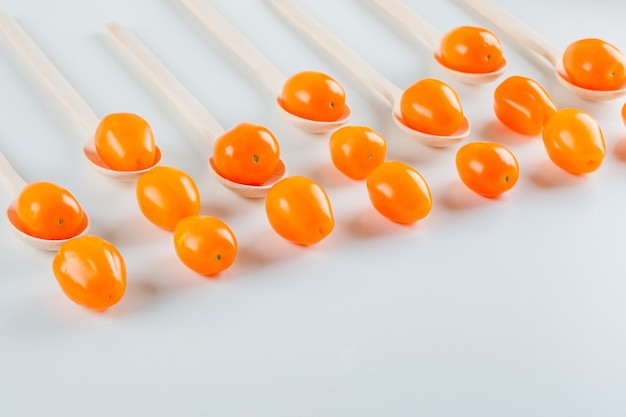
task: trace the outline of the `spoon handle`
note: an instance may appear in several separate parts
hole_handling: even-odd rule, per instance
[[[441,34],[437,29],[412,9],[399,0],[371,0],[371,2],[383,10],[388,14],[407,31],[424,42],[434,51],[438,51]]]
[[[12,46],[25,62],[34,74],[69,113],[80,128],[86,137],[91,137],[99,124],[99,119],[94,112],[85,101],[68,82],[37,45],[14,19],[6,13],[0,13],[0,28]]]
[[[16,198],[20,192],[27,184],[21,176],[16,172],[2,152],[0,152],[0,178],[6,185],[11,194],[11,198]]]
[[[276,94],[280,93],[286,80],[286,76],[279,70],[242,34],[226,19],[216,10],[204,1],[200,0],[178,0],[202,26],[206,30],[211,33],[228,48],[260,77]]]
[[[542,36],[491,0],[460,0],[492,23],[509,36],[514,39],[522,45],[528,48],[544,58],[554,67],[558,65],[561,54],[559,50]]]
[[[158,89],[165,98],[170,101],[195,130],[211,144],[215,138],[223,133],[224,129],[219,123],[209,112],[141,42],[127,29],[116,23],[110,23],[105,26],[108,34],[118,48]]]
[[[292,26],[318,45],[322,50],[342,65],[356,77],[365,83],[371,86],[387,99],[392,107],[402,94],[402,90],[381,74],[358,55],[347,45],[329,31],[293,2],[289,0],[268,0],[287,20],[291,22]]]

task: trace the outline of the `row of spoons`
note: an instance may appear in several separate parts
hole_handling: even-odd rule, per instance
[[[270,4],[300,31],[359,79],[379,92],[391,104],[393,120],[408,135],[429,146],[442,147],[454,144],[466,137],[471,129],[466,117],[452,134],[441,135],[425,133],[410,126],[405,120],[401,106],[406,91],[391,82],[290,0],[269,0]],[[18,24],[8,14],[0,14],[0,29],[35,74],[85,133],[84,153],[91,166],[99,173],[117,180],[132,180],[160,163],[160,150],[155,146],[154,162],[148,167],[136,170],[116,170],[107,165],[99,155],[93,136],[101,121]],[[347,123],[352,113],[348,105],[336,120],[324,121],[305,118],[290,112],[282,99],[288,78],[270,62],[231,24],[203,0],[179,0],[182,5],[212,34],[227,46],[265,81],[275,95],[278,108],[288,121],[307,133],[326,133]],[[109,24],[106,31],[122,52],[150,79],[166,99],[170,101],[199,133],[211,143],[226,131],[200,103],[158,60],[139,40],[119,24]],[[509,35],[543,56],[555,67],[558,78],[564,85],[587,100],[600,101],[620,97],[626,93],[626,86],[610,91],[590,90],[573,85],[561,65],[554,47],[489,0],[463,0]],[[483,73],[459,71],[446,65],[439,47],[444,36],[399,0],[370,0],[386,12],[411,33],[431,47],[434,60],[464,83],[481,84],[495,81],[506,69],[506,60],[495,70]],[[15,216],[15,202],[26,183],[11,167],[4,156],[0,160],[0,170],[14,198],[7,212],[10,222],[18,235],[34,246],[47,250],[56,250],[65,240],[40,239],[24,232]],[[262,185],[248,185],[234,182],[216,172],[213,158],[209,158],[209,168],[224,186],[245,197],[262,197],[273,184],[287,175],[286,167],[282,159],[272,178]],[[87,233],[90,224],[87,220],[79,235]]]

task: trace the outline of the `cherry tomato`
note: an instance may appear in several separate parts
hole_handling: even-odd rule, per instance
[[[279,101],[282,107],[290,113],[305,119],[320,121],[336,121],[340,119],[344,113],[345,109],[345,92],[343,88],[336,80],[325,74],[312,71],[304,71],[296,74],[287,79],[283,87]]]
[[[499,38],[493,33],[485,28],[469,26],[462,26],[454,29],[447,33],[442,37],[440,45],[441,63],[447,67],[454,70],[467,73],[488,73],[497,71],[505,65],[505,61],[502,50],[502,44]]]
[[[130,113],[114,113],[104,117],[97,128],[94,139],[97,154],[110,169],[121,171],[134,171],[149,168],[155,164],[157,152],[152,130],[147,122],[138,115]]]
[[[531,136],[540,134],[544,126],[557,109],[555,103],[543,87],[533,79],[520,76],[511,76],[503,81],[494,91],[494,110],[497,117],[508,128],[518,133]]]
[[[622,108],[622,110],[621,112],[624,125],[626,126],[626,103],[625,103]]]
[[[53,272],[61,288],[67,297],[75,303],[87,308],[95,310],[102,310],[112,306],[121,300],[125,292],[126,286],[126,268],[124,260],[115,246],[108,242],[96,236],[83,236],[64,243],[54,257],[52,265]]]
[[[279,143],[271,132],[266,127],[250,123],[240,123],[215,140],[213,155],[216,171],[222,176],[236,183],[251,185],[261,185],[271,178],[275,171],[280,157]]]
[[[200,199],[198,190],[192,178],[182,171],[172,167],[159,166],[142,174],[139,178],[136,185],[136,194],[140,210],[147,219],[156,225],[167,230],[174,230],[178,222],[187,216],[198,215],[200,208]]]
[[[391,221],[402,224],[410,224],[424,218],[430,213],[432,206],[432,196],[429,186],[421,174],[411,167],[400,162],[394,161],[388,161],[378,166],[367,178],[367,187],[370,200],[376,210]]]
[[[494,198],[509,190],[517,183],[519,176],[519,166],[517,160],[511,151],[504,146],[491,142],[473,142],[462,146],[456,153],[456,166],[459,177],[466,186],[478,194],[490,198]]]
[[[330,234],[334,227],[334,217],[329,199],[325,191],[320,185],[308,178],[297,176],[291,176],[280,181],[271,187],[266,197],[266,213],[270,224],[275,231],[285,239],[300,245],[311,245],[317,243]]]
[[[351,179],[358,180],[365,179],[370,172],[384,161],[386,153],[386,141],[381,135],[368,127],[360,126],[346,126],[337,130],[330,135],[329,146],[332,161],[336,168]]]
[[[57,185],[47,182],[33,182],[24,187],[17,198],[15,204],[16,225],[23,232],[37,238],[53,240],[69,239],[81,233],[87,225],[87,218],[81,206],[69,191]]]
[[[602,90],[607,91],[620,89],[624,84],[626,80],[626,58],[621,51],[614,46],[606,42],[599,39],[590,38],[577,41],[568,46],[565,51],[563,57],[563,66],[572,83],[580,87],[593,90]]]
[[[448,136],[457,131],[462,124],[464,119],[462,106],[459,98],[455,91],[448,85],[436,79],[422,79],[406,89],[402,96],[400,105],[402,117],[405,124],[414,130],[433,135]]]
[[[601,165],[606,153],[605,141],[599,125],[593,117],[583,111],[575,109],[563,109],[556,112],[544,127],[543,136],[544,145],[551,160],[562,169],[573,174],[583,174],[593,172]]]
[[[216,218],[208,216],[190,216],[181,220],[177,225],[174,232],[174,243],[176,252],[182,263],[192,270],[203,275],[212,276],[228,268],[235,260],[237,249],[237,241],[231,229],[224,223]]]

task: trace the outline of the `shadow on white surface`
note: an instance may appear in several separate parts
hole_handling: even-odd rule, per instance
[[[569,187],[579,185],[585,182],[587,176],[583,175],[577,175],[571,174],[563,170],[550,161],[549,160],[539,163],[536,167],[530,174],[530,178],[534,183],[540,187],[549,189],[552,188]],[[592,173],[587,175],[594,175]]]
[[[525,144],[537,141],[541,141],[541,137],[539,136],[532,137],[519,134],[509,129],[498,120],[494,119],[484,125],[480,131],[480,135],[484,140],[501,144],[501,145],[506,146]]]
[[[310,178],[314,179],[324,188],[328,190],[330,189],[347,187],[352,186],[359,182],[363,182],[363,186],[365,186],[365,180],[359,181],[353,180],[342,173],[334,166],[332,162],[326,162],[315,167],[306,175]]]
[[[385,217],[370,206],[354,214],[352,218],[344,224],[345,230],[352,236],[359,239],[370,239],[394,235],[407,232],[419,227],[419,222],[409,225],[403,225],[393,222]]]
[[[491,204],[500,199],[489,199],[481,196],[472,191],[459,180],[447,185],[440,194],[436,201],[440,202],[446,208],[453,211],[457,211],[480,208]]]

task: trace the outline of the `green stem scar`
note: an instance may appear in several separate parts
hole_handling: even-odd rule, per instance
[[[260,157],[259,156],[255,154],[252,158],[254,163],[256,164],[257,163],[260,161]]]
[[[63,226],[64,222],[65,221],[61,218],[57,220],[57,224],[59,227]]]
[[[218,253],[216,257],[217,260],[220,261],[221,261],[222,257],[221,253]]]
[[[509,176],[505,176],[504,178],[504,182],[507,183],[508,183],[510,179]]]
[[[334,101],[331,101],[329,104],[329,106],[331,109],[335,107],[335,105]]]

